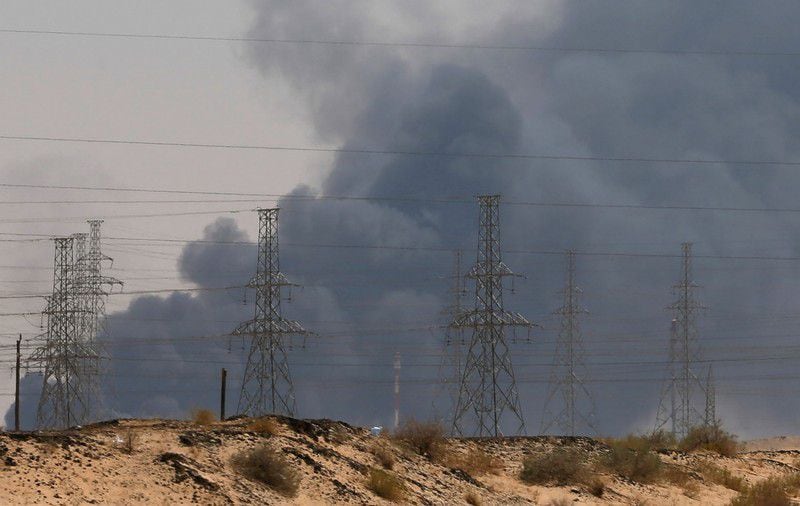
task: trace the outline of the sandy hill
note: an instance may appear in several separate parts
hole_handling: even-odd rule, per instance
[[[518,479],[524,458],[560,447],[581,448],[594,459],[609,451],[605,444],[586,438],[547,438],[453,439],[447,442],[448,459],[431,459],[418,455],[400,443],[371,436],[368,430],[332,421],[273,418],[268,431],[254,428],[252,420],[242,419],[204,425],[183,421],[153,420],[118,420],[62,432],[0,433],[0,504],[333,504],[391,504],[377,496],[366,484],[371,469],[382,467],[375,455],[378,445],[386,450],[395,464],[391,473],[403,482],[406,494],[400,502],[414,504],[465,504],[468,493],[475,504],[726,504],[738,493],[707,477],[708,468],[724,469],[750,483],[795,471],[794,464],[800,454],[797,450],[748,451],[730,459],[707,454],[660,453],[658,458],[683,478],[661,479],[645,485],[606,472],[598,475],[605,485],[601,498],[591,494],[585,485],[558,487],[528,486]],[[300,475],[300,485],[296,497],[284,497],[261,483],[247,478],[231,463],[233,457],[262,444],[278,451]],[[442,461],[456,462],[459,457],[478,450],[500,464],[490,472],[466,472]]]

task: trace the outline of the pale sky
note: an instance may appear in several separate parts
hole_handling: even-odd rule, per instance
[[[314,142],[303,108],[281,79],[267,80],[242,59],[243,43],[191,41],[119,39],[0,33],[0,135],[49,137],[108,138],[204,143],[304,145]],[[43,184],[178,189],[279,194],[287,192],[300,182],[313,184],[325,167],[327,155],[250,151],[60,143],[0,140],[0,183]],[[252,12],[243,1],[156,1],[130,2],[78,1],[74,2],[9,0],[0,3],[0,28],[100,32],[240,36],[247,30]],[[256,208],[258,203],[212,204],[51,204],[3,206],[0,232],[66,235],[84,231],[83,220],[92,217],[105,218],[104,235],[196,238],[213,216],[113,219],[115,215]],[[1,243],[3,266],[38,268],[34,270],[2,268],[0,290],[5,293],[47,293],[51,287],[52,242]],[[178,247],[162,247],[141,256],[133,247],[106,250],[121,270],[113,274],[122,278],[155,276],[142,269],[174,269]],[[191,197],[96,192],[1,189],[2,201],[191,199]],[[126,291],[186,286],[171,272],[155,272],[156,276],[173,276],[166,280],[126,280]],[[12,342],[11,333],[38,331],[22,318],[4,317],[2,342]],[[37,299],[3,301],[3,312],[40,311],[44,302]],[[235,215],[242,227],[255,233],[255,215],[246,213]],[[12,223],[20,219],[46,219],[76,217],[72,222]],[[125,306],[129,297],[115,295],[108,303],[109,312]],[[0,391],[10,392],[9,374],[1,374]],[[0,401],[3,410],[10,400],[6,395]]]

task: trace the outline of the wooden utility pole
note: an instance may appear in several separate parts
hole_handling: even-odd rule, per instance
[[[225,417],[226,388],[227,372],[225,368],[222,368],[221,373],[221,381],[220,404],[220,421],[224,421]]]
[[[21,354],[21,345],[22,335],[20,334],[16,344],[16,361],[15,384],[15,431],[20,431],[20,376]]]

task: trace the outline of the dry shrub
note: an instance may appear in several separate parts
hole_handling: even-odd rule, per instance
[[[194,409],[191,413],[191,417],[193,422],[198,425],[210,425],[216,421],[216,417],[212,411],[207,409]]]
[[[433,421],[431,422],[418,422],[413,419],[408,419],[395,431],[394,438],[404,443],[413,449],[417,454],[431,458],[437,457],[443,450],[445,442],[445,430],[441,423]]]
[[[503,466],[501,461],[478,448],[474,448],[466,452],[466,454],[451,456],[445,464],[452,468],[461,470],[472,476],[479,476],[487,474],[498,474],[501,470]]]
[[[527,484],[536,485],[552,485],[561,486],[581,483],[588,477],[588,470],[585,464],[586,454],[578,450],[563,448],[559,448],[547,453],[529,456],[523,462],[523,468],[520,474],[520,479]]]
[[[686,436],[680,442],[679,449],[683,451],[690,452],[701,450],[710,451],[726,457],[733,457],[739,452],[739,445],[736,436],[722,429],[720,424],[705,426],[699,426],[692,428]]]
[[[300,481],[299,473],[294,469],[289,461],[280,453],[266,446],[261,446],[235,455],[231,460],[234,468],[247,478],[264,483],[274,490],[288,497],[296,495]]]
[[[132,429],[127,429],[122,439],[122,445],[121,447],[124,452],[128,454],[132,454],[135,450],[138,445],[139,439],[139,434]]]
[[[254,419],[250,424],[245,427],[247,431],[256,433],[267,436],[274,436],[278,431],[278,424],[271,418],[264,417]]]
[[[718,466],[712,463],[706,462],[701,472],[706,479],[712,482],[723,486],[734,491],[741,492],[747,487],[746,481],[741,477],[734,475],[727,469]]]
[[[393,474],[383,470],[373,468],[370,471],[367,483],[367,487],[374,492],[378,496],[393,502],[399,502],[403,500],[406,490],[404,485],[400,479]]]
[[[669,483],[673,484],[680,487],[685,487],[691,479],[690,474],[682,468],[672,465],[664,465],[663,474],[664,479]]]
[[[732,500],[730,506],[790,506],[791,502],[786,490],[784,481],[780,478],[773,477],[748,487]]]
[[[385,470],[392,470],[396,462],[395,456],[390,449],[385,446],[381,444],[376,444],[369,450]]]
[[[587,482],[587,491],[594,496],[600,498],[604,495],[606,487],[605,481],[597,477],[594,477]]]
[[[641,436],[640,437],[646,441],[651,450],[662,450],[673,449],[677,447],[677,442],[673,434],[662,429],[659,429],[649,434]],[[637,436],[629,436],[629,438],[633,437]]]
[[[609,451],[602,460],[601,465],[610,472],[614,473],[633,481],[643,483],[651,483],[660,477],[662,472],[662,463],[658,455],[653,452],[647,439],[630,436],[625,439],[609,443]]]
[[[480,498],[475,492],[471,491],[465,495],[465,501],[468,505],[475,506],[481,506],[482,502]]]
[[[343,426],[336,424],[328,429],[327,433],[325,436],[328,441],[335,444],[343,444],[347,442],[351,438],[351,434]]]

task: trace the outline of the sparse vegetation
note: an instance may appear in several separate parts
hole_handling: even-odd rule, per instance
[[[248,478],[265,484],[274,490],[288,497],[296,495],[300,481],[300,477],[298,473],[284,456],[276,451],[266,446],[261,446],[235,455],[232,459],[232,463],[235,469]]]
[[[451,455],[445,463],[449,467],[461,470],[473,476],[479,476],[487,474],[498,474],[502,468],[502,462],[479,448],[474,448],[461,455]]]
[[[523,468],[520,474],[520,479],[527,484],[536,485],[552,485],[561,486],[581,483],[587,478],[588,470],[585,464],[586,458],[586,453],[573,449],[559,448],[551,452],[527,457],[523,462]]]
[[[650,443],[647,438],[631,436],[624,439],[610,442],[608,454],[602,459],[601,464],[608,471],[636,482],[645,483],[650,483],[658,479],[661,475],[663,466],[659,457],[651,449]]]
[[[393,470],[396,461],[395,457],[391,450],[382,444],[376,444],[370,450],[373,455],[385,470]]]
[[[443,426],[438,422],[418,422],[413,419],[408,419],[400,426],[395,433],[394,438],[408,445],[412,450],[418,454],[432,459],[438,456],[445,444],[445,431]]]
[[[693,427],[689,432],[679,443],[678,448],[683,451],[690,452],[701,450],[714,452],[722,456],[729,457],[735,456],[739,450],[739,445],[736,436],[722,429],[721,424],[717,423],[713,425]]]
[[[475,492],[471,491],[465,495],[465,502],[468,504],[472,506],[481,506],[482,502],[480,498]]]
[[[399,502],[404,499],[406,490],[404,485],[396,475],[384,470],[374,468],[370,470],[367,484],[368,488],[374,492],[378,496],[393,502]]]
[[[605,492],[606,486],[605,481],[597,477],[594,477],[588,481],[587,486],[587,491],[594,496],[599,498],[603,496]]]
[[[135,450],[138,444],[139,438],[139,434],[129,427],[122,438],[122,443],[121,447],[124,452],[128,454],[132,454]]]
[[[278,424],[271,418],[263,417],[254,419],[251,423],[247,425],[246,430],[255,433],[266,436],[274,436],[278,431]]]
[[[748,487],[732,500],[730,506],[789,506],[791,503],[783,482],[780,478],[770,478]]]
[[[193,422],[198,425],[204,425],[202,426],[210,425],[216,421],[216,417],[212,411],[207,409],[194,409],[191,413],[191,417]]]
[[[675,465],[664,465],[663,476],[666,481],[677,486],[685,488],[687,484],[691,479],[691,477],[687,471]]]
[[[710,462],[706,462],[701,470],[701,472],[706,479],[712,482],[723,486],[734,491],[741,492],[747,487],[747,484],[743,478],[733,474],[727,469],[722,468]]]
[[[647,441],[649,448],[657,451],[662,450],[673,449],[677,447],[677,443],[674,435],[670,432],[661,429],[640,437]],[[628,436],[632,438],[637,436]]]

